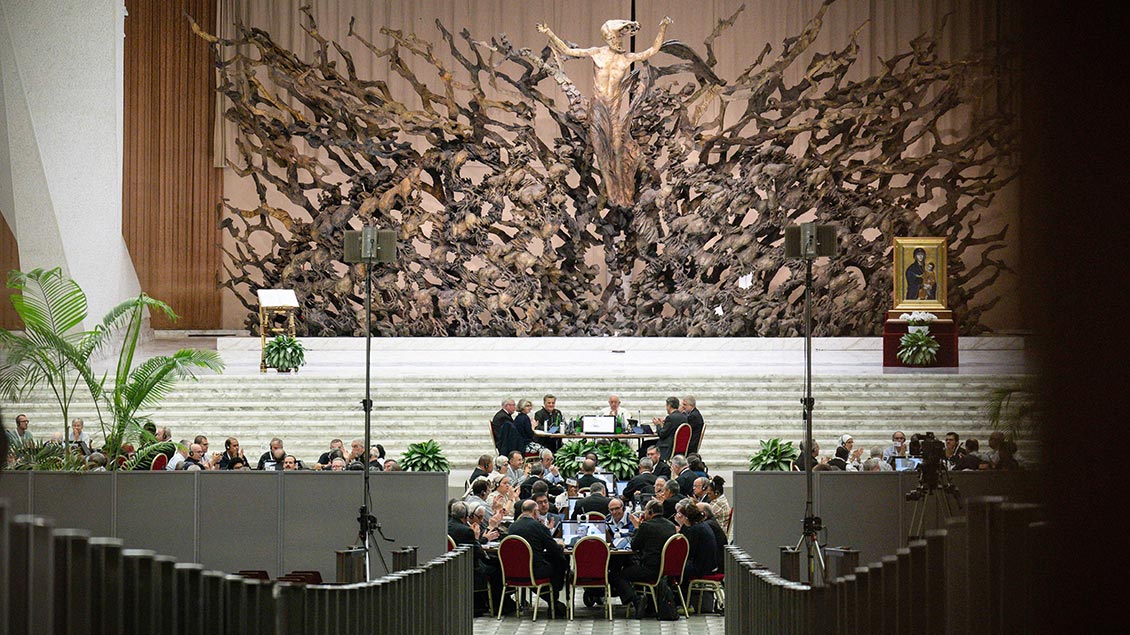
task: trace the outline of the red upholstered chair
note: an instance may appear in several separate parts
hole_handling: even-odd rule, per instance
[[[571,583],[568,592],[569,601],[568,606],[568,619],[573,620],[575,597],[575,591],[578,587],[583,588],[604,588],[605,607],[607,611],[608,619],[612,621],[612,613],[611,592],[608,577],[608,568],[610,556],[609,546],[604,540],[596,536],[587,536],[582,538],[573,546]]]
[[[689,584],[688,595],[693,595],[697,590],[699,594],[697,608],[697,613],[701,614],[702,610],[702,597],[705,592],[710,591],[715,595],[716,608],[724,608],[725,598],[723,585],[724,579],[724,573],[716,573],[707,575],[697,578],[692,578]]]
[[[456,543],[449,534],[447,537],[447,550],[452,551],[456,549]]]
[[[655,610],[659,610],[655,589],[661,578],[667,578],[677,593],[684,610],[684,614],[688,616],[687,604],[681,588],[684,568],[689,555],[689,541],[681,534],[674,534],[666,542],[661,553],[659,576],[651,581],[634,582],[634,586],[651,597]]]
[[[598,521],[602,521],[606,520],[605,515],[599,512],[588,512],[582,515],[578,518],[581,520],[593,522]]]
[[[241,577],[250,579],[269,580],[271,579],[266,570],[241,570],[236,573]]]
[[[150,468],[151,471],[160,471],[165,470],[168,462],[168,457],[163,454],[159,454],[153,458]]]
[[[551,617],[555,617],[554,609],[555,605],[552,596],[552,587],[550,578],[534,578],[532,548],[526,540],[519,536],[511,535],[503,539],[499,546],[498,554],[503,580],[502,595],[503,599],[507,588],[511,588],[523,595],[528,588],[535,592],[532,599],[533,609],[533,621],[536,621],[538,606],[537,600],[543,592],[548,593]],[[498,619],[502,620],[502,608],[504,603],[500,598]],[[520,614],[522,597],[518,597],[516,614]]]
[[[680,454],[685,456],[689,448],[692,432],[691,428],[689,424],[683,423],[676,430],[674,437],[672,456]]]

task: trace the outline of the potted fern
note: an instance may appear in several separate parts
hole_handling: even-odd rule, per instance
[[[927,366],[935,363],[940,345],[936,339],[927,332],[909,332],[901,337],[897,357],[903,363],[909,366]]]
[[[297,372],[298,368],[305,364],[305,349],[301,342],[295,338],[287,335],[279,335],[267,343],[264,349],[264,357],[266,364],[281,373],[293,371]]]
[[[772,439],[759,441],[761,447],[759,452],[750,457],[749,467],[750,471],[789,471],[799,455],[799,450],[790,443],[777,438]]]
[[[410,444],[402,455],[400,464],[404,471],[429,472],[450,472],[450,464],[443,454],[441,446],[434,439],[430,439],[425,442]]]

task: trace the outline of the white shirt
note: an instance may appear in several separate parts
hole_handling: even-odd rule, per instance
[[[165,468],[167,470],[176,470],[178,465],[184,461],[185,457],[178,452],[174,452],[173,456],[169,460]]]

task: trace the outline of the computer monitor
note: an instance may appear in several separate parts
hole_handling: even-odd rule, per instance
[[[582,430],[584,434],[615,434],[615,417],[604,415],[587,415],[582,417]]]
[[[596,536],[603,540],[607,541],[607,523],[602,521],[564,521],[561,523],[562,535],[562,540],[566,546],[573,546],[577,541],[586,536]]]
[[[918,457],[895,457],[894,462],[894,469],[897,471],[915,471],[920,463],[922,462],[922,459]]]
[[[622,495],[628,485],[629,481],[625,480],[615,480],[616,488],[615,493],[618,495]]]

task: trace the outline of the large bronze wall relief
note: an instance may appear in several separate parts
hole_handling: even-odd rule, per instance
[[[412,87],[411,99],[399,98],[386,81],[358,77],[349,49],[322,36],[309,12],[304,27],[318,50],[308,61],[278,46],[265,31],[238,25],[232,40],[197,32],[216,48],[227,119],[239,127],[238,158],[230,167],[255,183],[260,204],[246,209],[230,205],[221,226],[229,237],[221,283],[238,297],[255,328],[255,288],[295,288],[303,305],[301,322],[308,335],[360,335],[363,322],[362,269],[342,263],[342,232],[370,223],[399,229],[401,261],[374,271],[374,331],[384,335],[610,335],[787,336],[801,333],[802,264],[783,259],[784,227],[807,219],[836,225],[841,238],[841,256],[815,270],[816,336],[877,335],[892,298],[890,246],[895,236],[946,236],[950,246],[949,302],[967,335],[984,331],[980,316],[1000,300],[990,288],[1011,267],[999,257],[1008,229],[986,231],[980,215],[1013,177],[1017,124],[1006,108],[969,111],[967,104],[986,91],[1009,91],[1000,47],[949,60],[938,55],[937,33],[925,33],[866,80],[847,79],[859,49],[854,39],[838,50],[812,55],[798,81],[786,81],[822,26],[826,4],[799,34],[775,49],[767,44],[738,77],[716,76],[715,40],[740,28],[741,11],[718,24],[699,50],[661,32],[677,34],[678,24],[642,25],[644,36],[656,35],[657,50],[625,51],[622,40],[641,24],[610,20],[604,46],[580,47],[539,24],[549,44],[533,29],[513,41],[504,34],[485,42],[437,23],[437,43],[394,29],[381,29],[385,42],[368,41],[351,28],[348,36]],[[569,73],[593,64],[596,86],[576,86]],[[964,126],[955,133],[938,123],[963,109]],[[420,63],[443,80],[440,89],[419,73]],[[267,200],[280,194],[291,206],[285,210]]]

